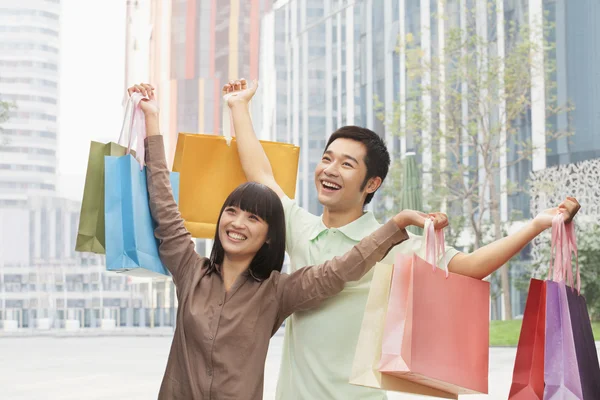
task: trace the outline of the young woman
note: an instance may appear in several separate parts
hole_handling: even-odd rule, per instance
[[[148,137],[145,141],[147,177],[151,211],[157,225],[155,235],[160,241],[159,251],[161,259],[172,275],[177,290],[178,304],[177,325],[158,399],[262,399],[265,361],[270,338],[289,315],[298,310],[307,310],[341,291],[347,281],[357,281],[388,253],[390,249],[408,238],[405,227],[409,225],[423,226],[426,218],[433,218],[435,227],[439,229],[448,225],[445,214],[425,214],[408,210],[402,211],[380,229],[364,239],[346,254],[318,266],[303,268],[292,274],[281,273],[285,248],[285,223],[283,207],[277,194],[266,186],[252,182],[241,185],[230,194],[221,210],[210,258],[200,257],[195,251],[191,235],[186,229],[172,195],[162,137],[159,133],[158,112],[151,85],[141,84],[130,88],[128,93],[139,92],[148,98],[140,103],[145,116]]]

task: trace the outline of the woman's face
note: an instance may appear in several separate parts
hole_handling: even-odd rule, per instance
[[[269,228],[268,224],[257,215],[244,211],[237,207],[233,206],[229,206],[224,209],[220,219],[218,230],[219,238],[221,242],[227,258],[231,260],[248,258],[248,264],[264,244],[266,242]]]

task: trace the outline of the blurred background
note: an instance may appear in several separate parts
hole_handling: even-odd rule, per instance
[[[594,23],[600,19],[600,4],[594,0],[167,0],[0,0],[0,350],[6,384],[14,389],[7,398],[145,398],[155,396],[166,359],[177,307],[171,279],[137,278],[106,272],[103,256],[74,252],[90,141],[118,141],[127,86],[144,81],[156,86],[168,158],[172,161],[178,132],[221,134],[221,87],[233,78],[259,79],[259,89],[250,106],[259,138],[301,145],[296,197],[300,205],[319,215],[321,211],[312,178],[329,135],[343,125],[363,125],[384,137],[395,161],[391,173],[370,207],[383,220],[401,206],[401,186],[416,178],[425,211],[442,210],[450,215],[452,227],[447,237],[451,244],[467,252],[517,229],[541,210],[558,204],[567,195],[576,196],[582,205],[578,224],[584,290],[593,321],[600,318],[600,241],[599,237],[600,197],[600,32]],[[543,235],[491,278],[491,346],[516,346],[530,277],[544,273],[548,255],[547,237]],[[515,348],[492,351],[491,386],[501,399],[508,393]],[[116,375],[102,375],[83,360],[104,359],[106,369],[116,371],[110,356],[128,358],[127,369],[152,368],[120,382]],[[37,367],[44,372],[57,359],[57,376],[40,375],[37,388],[31,385]],[[267,366],[276,376],[280,347],[273,348]],[[197,239],[197,252],[208,255],[212,243]],[[61,378],[79,373],[75,391]],[[275,379],[268,379],[265,398],[272,395]],[[411,157],[417,168],[409,178],[406,166]],[[80,358],[70,358],[76,348]]]

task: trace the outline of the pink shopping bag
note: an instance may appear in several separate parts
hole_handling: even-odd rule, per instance
[[[456,394],[488,393],[489,325],[489,305],[490,287],[488,282],[452,273],[438,269],[435,261],[445,254],[443,231],[434,232],[433,224],[428,222],[425,228],[426,261],[415,255],[409,257],[398,254],[395,262],[389,304],[386,317],[379,372],[391,375]]]

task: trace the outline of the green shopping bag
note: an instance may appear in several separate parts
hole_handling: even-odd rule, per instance
[[[124,118],[120,136],[118,142],[103,143],[94,141],[91,142],[82,202],[75,250],[79,252],[88,252],[100,254],[105,254],[105,156],[112,156],[119,157],[127,154],[127,143],[129,142],[131,126],[133,116],[131,106],[131,101],[127,101]],[[135,153],[132,149],[130,153],[135,157]]]
[[[105,210],[104,206],[105,188],[104,156],[113,156],[120,157],[126,154],[127,148],[118,144],[113,142],[103,143],[92,141],[90,147],[85,183],[81,208],[80,217],[75,250],[81,252],[90,252],[100,254],[105,254]]]

